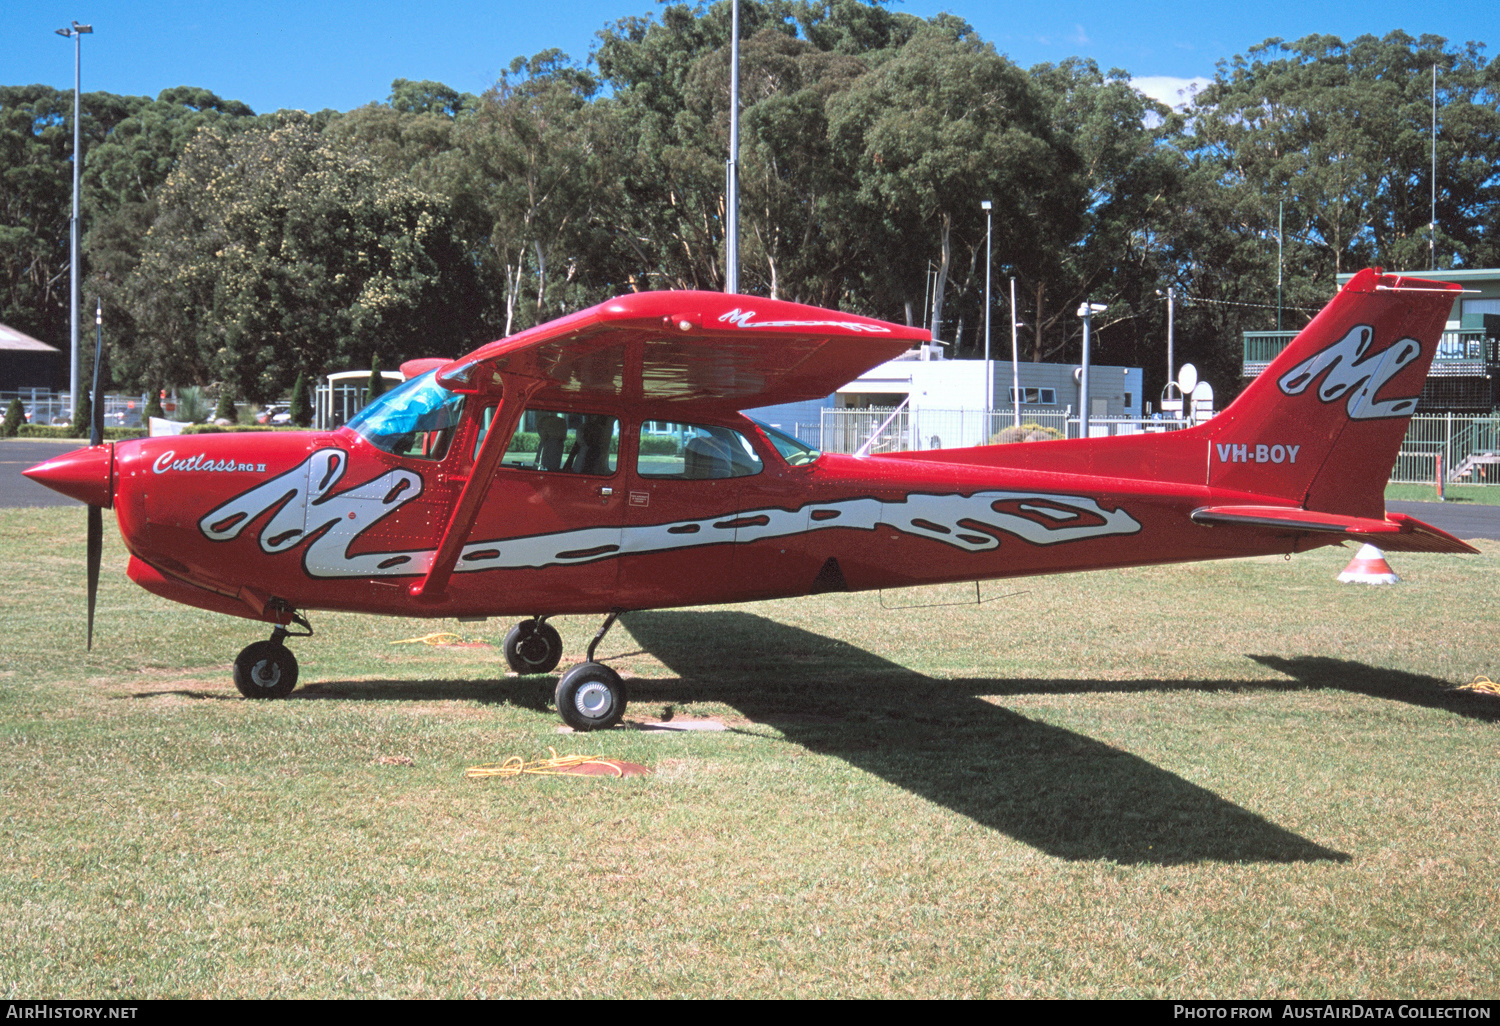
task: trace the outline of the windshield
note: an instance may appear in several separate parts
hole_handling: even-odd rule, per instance
[[[753,418],[748,418],[758,427],[790,467],[812,464],[820,457],[821,452],[792,436]]]
[[[378,448],[397,455],[433,460],[441,459],[446,452],[462,414],[464,397],[446,389],[436,383],[434,370],[413,379],[374,400],[347,425]]]

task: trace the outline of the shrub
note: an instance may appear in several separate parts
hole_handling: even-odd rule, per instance
[[[1013,426],[1003,429],[992,436],[988,444],[1007,444],[1019,442],[1030,442],[1060,439],[1064,437],[1060,431],[1034,423],[1026,423],[1019,426]]]
[[[308,397],[308,387],[305,372],[299,374],[294,385],[289,408],[290,418],[295,425],[305,428],[311,424],[313,415],[311,404]]]
[[[25,423],[24,407],[19,398],[13,398],[8,407],[4,417],[3,426],[0,426],[0,433],[7,437],[15,437],[20,426]]]
[[[19,427],[17,433],[21,438],[38,438],[63,439],[76,437],[70,425],[39,425],[22,423]],[[147,434],[145,428],[105,427],[103,436],[105,440],[120,440],[143,437]]]
[[[221,387],[219,397],[213,415],[213,421],[226,420],[234,423],[237,418],[232,392],[229,386],[226,384]]]

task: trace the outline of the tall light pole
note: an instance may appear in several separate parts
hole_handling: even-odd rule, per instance
[[[986,214],[987,225],[986,236],[986,274],[984,322],[985,340],[986,408],[988,417],[992,419],[994,404],[993,387],[994,383],[991,350],[991,284],[992,262],[992,200],[981,201],[981,207]],[[992,424],[986,423],[986,442],[993,432]]]
[[[1167,290],[1167,358],[1168,380],[1169,384],[1175,378],[1174,355],[1174,324],[1175,290],[1173,286],[1169,286]]]
[[[1089,379],[1091,320],[1093,314],[1102,312],[1108,307],[1104,304],[1085,302],[1078,307],[1077,314],[1083,321],[1082,356],[1079,381],[1080,387],[1079,397],[1080,403],[1080,438],[1089,438]]]
[[[1437,135],[1437,99],[1436,95],[1437,75],[1437,64],[1432,66],[1432,120],[1431,153],[1432,170],[1431,181],[1430,232],[1430,268],[1436,270],[1435,244],[1436,226],[1435,206],[1437,167],[1436,145]]]
[[[1010,279],[1010,305],[1012,344],[1012,402],[1015,428],[1019,428],[1021,424],[1020,406],[1022,394],[1019,384],[1019,364],[1018,331],[1020,324],[1019,316],[1016,304],[1015,279],[1013,275]]]
[[[80,177],[81,162],[80,139],[81,34],[92,34],[92,27],[72,21],[70,27],[55,30],[57,34],[74,39],[75,45],[75,60],[73,168],[72,209],[70,224],[70,329],[71,346],[70,369],[70,422],[76,425],[80,393],[79,382],[79,317]]]
[[[739,147],[739,0],[732,0],[732,11],[730,102],[731,101],[729,154],[726,171],[726,293],[739,294],[739,207],[737,170]]]

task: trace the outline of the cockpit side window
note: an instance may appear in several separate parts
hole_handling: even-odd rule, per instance
[[[502,467],[584,475],[609,476],[617,471],[619,436],[619,419],[606,414],[562,412],[528,408],[524,414],[502,460]]]

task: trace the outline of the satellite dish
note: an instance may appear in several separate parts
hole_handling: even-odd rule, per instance
[[[1191,394],[1198,383],[1198,376],[1195,366],[1190,363],[1184,363],[1180,369],[1177,381],[1179,387],[1184,394]]]

